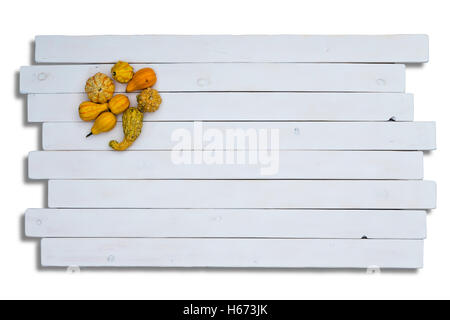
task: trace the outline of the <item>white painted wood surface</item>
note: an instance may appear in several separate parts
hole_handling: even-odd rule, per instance
[[[145,115],[144,121],[195,121],[199,120],[212,121],[344,121],[386,121],[393,118],[397,121],[413,121],[413,94],[387,93],[271,93],[266,92],[252,93],[204,93],[162,93],[163,104],[157,112]],[[78,107],[80,103],[87,100],[86,94],[28,94],[28,122],[76,122],[81,121],[78,114]],[[135,105],[137,92],[128,94],[132,105]]]
[[[296,268],[366,268],[376,266],[383,268],[408,268],[415,269],[423,267],[423,240],[371,240],[287,239],[113,239],[43,239],[41,244],[42,252],[41,260],[43,266],[118,267],[213,267]]]
[[[255,130],[266,129],[279,130],[279,150],[434,150],[435,146],[435,122],[297,122],[203,122],[203,133],[208,129],[218,129],[225,137],[226,130],[231,129]],[[123,139],[122,123],[118,122],[116,126],[112,131],[95,136],[85,137],[90,131],[92,124],[88,122],[66,123],[58,123],[43,123],[43,150],[111,150],[108,144],[110,140],[119,140]],[[172,150],[181,140],[172,141],[172,135],[176,130],[185,129],[193,136],[194,122],[157,122],[153,123],[144,123],[141,135],[128,150]],[[269,130],[269,137],[273,134]],[[199,149],[194,146],[190,149]],[[204,142],[204,147],[209,143]]]
[[[435,207],[436,199],[436,186],[434,182],[428,181],[378,181],[356,180],[352,181],[344,180],[107,180],[50,180],[48,191],[49,195],[48,204],[50,208],[208,208],[273,208],[306,209],[431,209]]]
[[[36,36],[36,61],[48,64],[22,67],[20,74],[20,91],[28,96],[28,121],[43,123],[43,151],[30,153],[28,173],[31,179],[48,179],[48,209],[29,209],[25,215],[26,236],[42,238],[42,266],[118,267],[202,267],[321,268],[421,268],[423,264],[423,241],[426,237],[426,210],[436,206],[436,184],[423,180],[423,152],[436,148],[435,124],[431,122],[413,122],[413,96],[405,93],[405,63],[423,63],[428,61],[428,37],[423,35],[367,36],[161,36]],[[121,122],[112,132],[85,139],[93,123],[80,122],[77,105],[87,99],[84,90],[85,80],[97,72],[110,73],[111,65],[119,59],[135,63],[134,68],[153,67],[158,75],[157,89],[162,93],[163,103],[157,113],[146,114],[142,134],[128,152],[111,152],[107,142],[123,138]],[[267,143],[273,134],[279,133],[279,169],[272,175],[262,175],[263,164],[208,165],[204,164],[176,165],[171,158],[171,150],[180,142],[171,135],[179,128],[191,133],[200,126],[205,131],[216,128],[225,135],[228,130],[270,130]],[[248,156],[254,149],[259,157],[268,144],[259,142],[258,146],[248,144],[234,155]],[[201,143],[195,142],[188,149],[207,149],[210,138]],[[136,105],[136,93],[130,93],[131,104]],[[125,86],[117,83],[116,92],[124,92]],[[224,149],[238,149],[224,143]]]
[[[243,63],[215,64],[205,63],[203,64],[167,64],[135,65],[136,70],[146,67],[152,67],[158,76],[158,80],[154,88],[162,92],[172,91],[226,91],[277,91],[294,92],[298,91],[315,92],[405,92],[405,66],[397,64],[295,64],[257,63],[253,64]],[[112,65],[39,65],[22,67],[20,73],[20,93],[83,93],[86,80],[98,71],[109,75]],[[116,82],[116,92],[124,92],[125,86]]]
[[[172,159],[172,151],[150,151],[117,153],[113,151],[72,151],[68,152],[52,151],[36,152],[29,153],[28,162],[28,176],[32,179],[423,179],[423,152],[354,151],[280,151],[279,157],[278,171],[271,175],[263,175],[260,170],[269,164],[176,164]],[[246,157],[247,151],[239,151],[237,157]],[[209,152],[202,152],[202,159],[206,158]]]
[[[166,63],[189,62],[383,62],[422,63],[428,61],[428,37],[424,35],[263,35],[149,35],[124,36],[115,35],[111,36],[36,36],[35,60],[39,63],[115,63],[118,59],[138,63],[154,62]]]
[[[63,209],[28,209],[25,215],[25,228],[27,237],[108,238],[256,238],[355,239],[367,238],[372,239],[426,239],[426,211],[388,210],[284,210],[200,209]]]

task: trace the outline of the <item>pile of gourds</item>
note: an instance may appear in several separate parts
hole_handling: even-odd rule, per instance
[[[116,116],[123,113],[122,119],[124,138],[121,143],[114,140],[110,141],[109,146],[113,149],[119,151],[125,150],[132,145],[134,141],[138,138],[141,132],[143,124],[143,117],[145,112],[155,112],[161,104],[162,100],[157,90],[150,88],[156,83],[157,79],[154,69],[148,68],[139,69],[135,74],[133,67],[126,62],[119,61],[111,69],[112,79],[104,73],[97,73],[88,79],[86,83],[85,88],[89,101],[82,102],[79,107],[79,116],[84,121],[95,121],[87,137],[110,131],[114,128],[117,122]],[[115,89],[115,85],[113,79],[121,83],[127,83],[126,92],[131,92],[139,90],[144,90],[137,95],[137,107],[130,107],[130,102],[127,96],[123,94],[114,95]]]

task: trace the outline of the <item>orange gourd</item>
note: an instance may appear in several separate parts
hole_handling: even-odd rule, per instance
[[[148,88],[152,86],[156,83],[157,79],[156,74],[153,69],[149,68],[143,68],[136,72],[131,80],[128,84],[126,90],[126,92],[132,92],[138,90],[142,90]]]
[[[95,120],[98,116],[100,114],[103,112],[108,110],[108,104],[99,104],[89,101],[85,101],[80,104],[79,109],[79,114],[80,118],[84,121],[90,121]]]
[[[130,103],[130,102],[127,96],[123,94],[118,94],[111,99],[108,104],[109,110],[113,113],[117,115],[123,112],[129,107]]]
[[[117,121],[116,117],[113,113],[109,112],[103,112],[103,113],[99,115],[95,121],[90,133],[86,136],[88,137],[92,135],[96,135],[105,132],[111,131],[115,126]]]

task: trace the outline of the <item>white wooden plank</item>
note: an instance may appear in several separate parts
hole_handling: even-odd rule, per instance
[[[246,121],[250,120],[271,121],[319,121],[386,121],[393,118],[397,121],[413,121],[413,94],[378,93],[374,94],[367,93],[210,93],[162,93],[163,104],[157,112],[145,115],[145,121],[196,121],[200,120],[213,121]],[[78,114],[78,107],[82,101],[86,101],[86,94],[28,94],[28,122],[58,122],[81,121]],[[127,94],[133,105],[136,100],[136,93]]]
[[[428,62],[428,37],[424,35],[347,35],[343,36],[315,35],[242,35],[238,36],[226,35],[160,35],[116,36],[37,36],[35,58],[38,63],[113,63],[120,59],[136,63],[155,62],[165,63],[182,62],[388,62],[419,63]]]
[[[396,64],[289,64],[259,63],[251,64],[243,63],[215,64],[208,63],[204,64],[167,64],[135,65],[136,70],[145,67],[153,67],[159,79],[154,87],[162,92],[173,91],[296,91],[367,92],[405,92],[405,66]],[[98,72],[110,74],[111,65],[42,65],[22,67],[20,73],[20,87],[22,93],[83,93],[86,81],[89,77]],[[124,92],[125,86],[116,82],[116,92]]]
[[[357,239],[365,238],[372,239],[424,239],[426,235],[426,211],[382,210],[258,210],[213,209],[108,209],[28,209],[25,215],[25,228],[27,237],[103,238],[229,238],[300,238]]]
[[[320,240],[292,239],[113,239],[63,239],[43,239],[41,245],[42,253],[41,260],[42,266],[119,267],[203,267],[304,268],[366,268],[376,266],[383,268],[423,268],[423,240],[332,240],[324,239]]]
[[[267,130],[270,137],[276,137],[276,132],[279,132],[279,150],[431,150],[435,149],[435,122],[291,122],[205,122],[197,125],[203,127],[203,133],[210,129],[217,129],[226,137],[227,130],[241,129],[254,131]],[[88,138],[85,137],[93,124],[84,122],[60,123],[43,123],[43,150],[110,150],[108,143],[112,140],[123,139],[122,124],[118,122],[115,129],[110,132]],[[154,123],[145,123],[140,136],[129,150],[172,150],[181,140],[172,141],[172,134],[177,130],[187,130],[193,138],[195,122],[156,122]],[[233,146],[228,147],[224,143],[224,148],[233,149]],[[203,148],[209,143],[204,142]],[[192,146],[192,148],[198,149],[200,147]]]
[[[48,202],[50,208],[210,208],[243,208],[336,209],[431,209],[435,207],[436,199],[436,186],[434,182],[428,181],[405,181],[323,180],[167,180],[49,180]]]
[[[172,151],[150,151],[117,153],[113,151],[39,151],[29,153],[28,164],[28,173],[30,179],[423,179],[423,152],[354,151],[280,151],[276,168],[270,176],[260,169],[269,165],[258,162],[254,164],[247,163],[239,164],[177,164],[172,159]],[[246,156],[246,151],[239,151],[242,157]],[[206,158],[208,152],[203,152],[202,159]]]

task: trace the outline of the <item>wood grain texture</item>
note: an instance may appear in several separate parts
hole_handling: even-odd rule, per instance
[[[268,130],[270,137],[274,130],[279,130],[279,150],[416,150],[432,150],[436,148],[435,137],[435,123],[431,122],[204,122],[202,125],[204,133],[207,129],[217,129],[223,134],[225,139],[227,130],[249,130],[258,132],[262,129]],[[111,150],[108,144],[110,140],[123,139],[122,125],[119,121],[113,131],[88,138],[84,137],[90,132],[92,123],[43,123],[43,150]],[[141,135],[129,150],[171,150],[181,141],[176,139],[172,140],[172,136],[176,130],[187,130],[193,138],[194,122],[156,122],[154,123],[144,123]],[[236,149],[236,147],[224,145],[223,149]],[[199,147],[192,145],[191,149],[198,149]],[[204,142],[202,147],[206,147],[208,143]],[[246,149],[251,148],[248,144]],[[260,148],[260,145],[253,148]]]
[[[379,152],[357,151],[280,151],[276,172],[269,175],[261,171],[267,164],[259,163],[251,164],[247,163],[239,164],[176,164],[172,159],[172,151],[148,151],[119,153],[112,151],[39,151],[29,153],[28,164],[28,173],[30,179],[423,179],[423,152],[393,152],[383,151]],[[246,158],[247,151],[240,151],[238,157]],[[209,152],[202,152],[205,160]]]
[[[352,181],[330,180],[171,180],[49,180],[48,203],[49,208],[194,208],[243,208],[326,209],[430,209],[435,208],[436,200],[436,186],[434,182],[428,181],[374,181],[356,180]]]
[[[43,266],[116,267],[242,267],[265,268],[366,268],[376,266],[383,268],[406,268],[415,269],[423,267],[423,240],[332,240],[324,239],[318,240],[294,239],[116,239],[69,239],[43,239],[41,245],[41,262]]]
[[[168,63],[191,62],[378,62],[422,63],[428,61],[428,37],[424,35],[343,35],[337,36],[319,35],[159,35],[143,35],[139,36],[36,36],[35,60],[39,63],[115,63],[119,56],[122,60],[138,63],[154,62]]]
[[[57,237],[92,238],[142,238],[247,238],[255,238],[356,239],[366,238],[371,239],[424,239],[426,235],[426,211],[388,210],[282,210],[202,209],[63,209],[28,209],[25,215],[25,228],[27,237],[53,238]]]
[[[144,121],[251,121],[255,120],[264,121],[387,121],[392,118],[398,121],[413,121],[413,94],[377,93],[236,93],[205,93],[161,93],[163,103],[157,112],[145,115]],[[81,121],[78,114],[78,105],[87,99],[85,94],[28,94],[28,122],[76,122]],[[132,105],[136,100],[136,93],[128,94]]]
[[[207,63],[205,64],[167,64],[135,65],[136,70],[146,67],[152,67],[158,76],[158,80],[154,88],[162,92],[180,92],[217,91],[221,92],[236,91],[251,92],[255,91],[312,92],[405,92],[405,66],[397,64],[309,64],[239,63],[221,64]],[[86,80],[97,72],[110,74],[111,65],[41,65],[22,67],[20,73],[20,93],[83,93]],[[125,85],[116,83],[116,92],[125,92]]]

